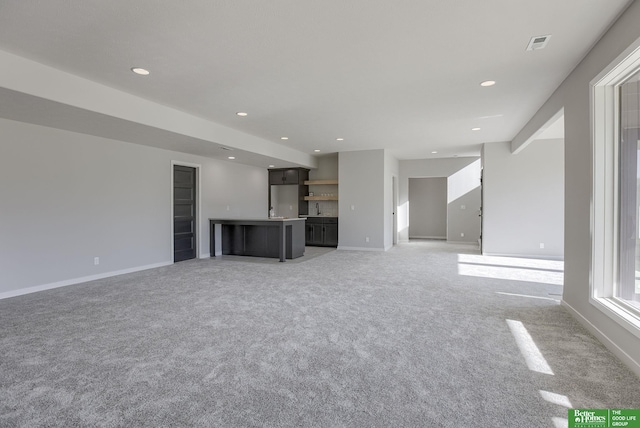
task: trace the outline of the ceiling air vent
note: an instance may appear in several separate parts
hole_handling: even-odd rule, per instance
[[[538,50],[544,48],[547,44],[551,36],[552,35],[545,35],[541,36],[536,36],[532,37],[528,44],[527,49],[525,50],[529,51]]]
[[[222,146],[219,147],[223,150],[229,151],[233,151],[233,149],[228,147]]]

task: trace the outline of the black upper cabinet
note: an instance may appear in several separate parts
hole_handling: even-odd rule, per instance
[[[279,185],[283,184],[283,181],[284,177],[282,171],[283,170],[269,170],[269,184],[272,185]]]
[[[301,168],[291,168],[287,169],[269,169],[269,185],[287,185],[291,184],[298,185],[303,185],[305,180],[309,180],[308,179],[309,170]]]
[[[284,181],[283,179],[284,184],[302,184],[304,183],[299,183],[299,170],[295,169],[288,169],[283,171]]]

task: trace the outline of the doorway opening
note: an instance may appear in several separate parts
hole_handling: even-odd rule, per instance
[[[447,240],[447,211],[448,207],[447,198],[447,177],[431,177],[429,178],[410,178],[408,192],[411,203],[409,207],[409,239],[424,239]]]

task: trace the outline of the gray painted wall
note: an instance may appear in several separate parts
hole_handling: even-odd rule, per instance
[[[634,1],[547,101],[514,140],[513,149],[517,149],[535,131],[537,123],[545,123],[564,106],[565,120],[565,278],[563,304],[613,352],[640,375],[640,339],[632,333],[598,310],[589,302],[591,265],[591,199],[593,194],[592,173],[590,86],[590,82],[620,54],[640,37],[640,2]]]
[[[490,255],[501,255],[559,259],[564,259],[564,147],[563,140],[536,140],[517,154],[511,154],[510,143],[497,143],[485,144],[483,151],[484,177],[484,196],[483,253]],[[540,244],[544,244],[544,248],[540,248]]]
[[[267,200],[267,170],[65,131],[0,119],[0,197],[3,201],[0,228],[0,295],[19,294],[30,287],[45,287],[52,284],[64,285],[77,279],[104,276],[114,273],[171,263],[173,259],[171,244],[171,161],[201,165],[200,176],[202,204],[199,226],[199,255],[204,258],[209,254],[208,217],[265,217]],[[100,257],[100,265],[94,266],[94,257]]]
[[[446,239],[447,233],[447,178],[409,178],[409,238],[431,238]]]
[[[409,215],[409,178],[424,178],[447,177],[447,240],[452,241],[471,243],[476,243],[480,235],[480,219],[478,215],[480,207],[480,179],[481,163],[479,157],[461,157],[459,158],[448,158],[413,160],[404,160],[399,162],[400,173],[399,177],[398,224],[398,235],[400,243],[408,241],[410,220]]]
[[[340,193],[339,216],[339,249],[383,250],[385,243],[384,206],[385,198],[384,191],[385,185],[384,150],[366,150],[366,151],[339,152],[339,173]]]

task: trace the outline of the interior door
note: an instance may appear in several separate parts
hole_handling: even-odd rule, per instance
[[[196,254],[196,233],[195,229],[196,221],[196,168],[174,165],[173,176],[173,192],[174,198],[173,202],[174,240],[174,262],[195,258]]]

